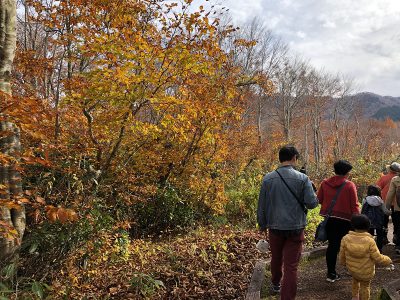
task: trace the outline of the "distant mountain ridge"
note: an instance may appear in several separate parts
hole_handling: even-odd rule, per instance
[[[370,117],[378,119],[384,119],[389,117],[395,121],[400,121],[400,97],[383,96],[368,92],[363,92],[355,95],[354,96],[359,105],[362,106],[364,113],[367,117]]]

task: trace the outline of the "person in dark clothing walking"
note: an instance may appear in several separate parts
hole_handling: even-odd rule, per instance
[[[328,220],[326,227],[328,238],[328,246],[326,254],[327,274],[326,280],[329,282],[334,282],[340,279],[340,275],[336,271],[336,266],[337,256],[340,249],[340,244],[343,237],[348,233],[351,228],[351,224],[350,221],[353,214],[359,214],[360,212],[356,188],[355,184],[347,179],[349,174],[352,169],[352,165],[347,160],[340,160],[334,163],[334,171],[336,175],[327,179],[322,182],[317,195],[319,202],[321,205],[320,215],[326,216],[327,212],[332,200],[335,196],[338,188],[345,182],[345,184],[341,191],[333,208],[331,215]]]
[[[392,207],[392,205],[394,209],[392,213],[393,230],[394,234],[393,241],[395,245],[395,250],[397,254],[400,254],[400,204],[398,192],[400,189],[400,176],[396,176],[394,177],[393,177],[390,183],[389,188],[385,202],[388,209]]]
[[[387,172],[381,176],[376,185],[381,188],[381,197],[384,202],[386,202],[386,200],[390,185],[391,181],[394,177],[399,175],[400,171],[400,164],[396,162],[392,162],[391,164],[387,166]],[[388,244],[389,242],[387,237],[388,231],[389,216],[385,214],[385,220],[384,224],[385,230],[384,235],[384,239],[383,243]],[[393,235],[393,239],[394,239],[393,243],[395,243],[396,233],[394,230]],[[391,208],[392,214],[394,211],[394,203],[391,204]],[[393,215],[392,217],[392,222],[393,220]],[[396,213],[394,216],[395,216],[396,219]]]
[[[363,201],[361,210],[361,214],[366,215],[369,219],[371,224],[369,232],[372,236],[376,235],[376,244],[381,254],[384,243],[384,238],[386,234],[384,224],[385,226],[385,216],[390,215],[390,211],[387,209],[385,204],[381,197],[381,189],[377,186],[373,185],[369,185],[367,189],[367,197]]]

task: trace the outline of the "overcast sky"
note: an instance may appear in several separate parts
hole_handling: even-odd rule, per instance
[[[221,3],[228,8],[235,22],[240,23],[257,16],[275,33],[283,38],[290,46],[292,50],[310,60],[313,65],[334,72],[340,72],[354,77],[358,83],[358,91],[369,91],[383,95],[400,96],[400,0],[222,0]],[[204,1],[196,0],[196,4]]]

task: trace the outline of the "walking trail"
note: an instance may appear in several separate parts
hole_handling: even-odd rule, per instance
[[[341,276],[341,280],[334,283],[330,283],[326,281],[326,268],[325,257],[314,259],[314,260],[302,262],[299,269],[299,278],[298,291],[296,299],[300,300],[323,299],[328,299],[332,300],[337,299],[351,299],[351,277],[343,266],[338,265],[337,271]],[[381,267],[377,266],[376,270],[376,274],[371,284],[371,299],[377,299],[378,296],[383,286],[396,279],[400,278],[400,256],[395,253],[393,244],[385,245],[382,253],[392,258],[396,269],[392,271],[386,269],[386,267]],[[268,295],[268,292],[262,293],[264,299],[280,299],[274,296]],[[267,270],[266,277],[267,275],[266,282],[269,283],[269,273]],[[392,241],[392,235],[389,233],[389,241]],[[390,227],[390,232],[393,230]]]

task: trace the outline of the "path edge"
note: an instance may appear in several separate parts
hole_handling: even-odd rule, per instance
[[[270,266],[270,259],[265,260],[258,260],[255,265],[250,282],[246,295],[245,300],[261,300],[261,289],[263,285],[264,281],[266,268]],[[309,251],[302,252],[301,259],[309,260],[323,256],[326,252],[327,246],[322,246],[313,249]]]
[[[390,298],[390,299],[395,300],[396,300],[400,299],[400,297],[397,291],[399,286],[400,286],[400,279],[396,279],[383,286],[383,289]]]

